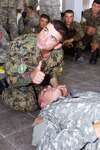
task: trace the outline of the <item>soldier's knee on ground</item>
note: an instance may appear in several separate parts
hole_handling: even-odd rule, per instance
[[[21,93],[19,92],[18,94],[18,91],[12,91],[9,89],[7,89],[3,91],[2,96],[2,100],[4,104],[8,106],[12,109],[18,111],[24,111],[22,112],[27,111],[33,111],[37,109],[38,107],[36,102],[36,98],[35,95],[31,94],[33,93],[29,93],[26,95],[23,94],[25,93]]]

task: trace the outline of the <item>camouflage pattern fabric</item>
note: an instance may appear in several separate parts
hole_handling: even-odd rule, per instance
[[[27,6],[32,6],[34,11],[37,11],[38,1],[39,0],[29,0],[29,2],[25,2],[23,5],[24,9],[25,12],[27,8]]]
[[[35,70],[39,62],[38,58],[42,60],[42,71],[47,75],[45,76],[49,75],[49,78],[56,77],[57,77],[61,74],[59,71],[63,64],[63,53],[62,49],[55,50],[51,52],[50,57],[46,60],[43,59],[39,50],[36,45],[36,40],[37,36],[33,34],[26,34],[28,35],[24,35],[17,38],[11,43],[11,47],[8,54],[7,55],[7,60],[5,66],[6,76],[7,82],[8,80],[9,87],[3,92],[2,97],[3,102],[10,107],[15,110],[24,111],[26,110],[31,111],[35,110],[37,105],[36,102],[36,96],[37,94],[35,95],[35,92],[37,93],[40,91],[42,87],[42,85],[44,85],[47,83],[42,84],[41,86],[41,87],[35,87],[30,78],[30,73]],[[36,92],[35,90],[34,92],[34,86],[35,88]]]
[[[28,5],[33,7],[33,8],[36,12],[36,9],[38,5],[38,0],[29,0],[29,4]]]
[[[21,16],[18,21],[18,31],[19,35],[20,35],[24,34],[25,24],[25,19]]]
[[[2,34],[2,39],[0,41],[0,63],[4,63],[6,60],[6,52],[9,48],[10,40],[7,33],[3,27],[1,25],[0,27],[0,31]]]
[[[99,12],[97,17],[94,17],[92,14],[92,10],[90,9],[88,9],[84,11],[83,14],[81,21],[82,28],[83,28],[86,33],[87,26],[90,26],[95,27],[96,30],[98,30],[98,28],[100,25],[100,12]],[[92,41],[94,38],[93,36]],[[90,38],[91,38],[91,37],[90,36]]]
[[[25,27],[24,30],[24,34],[28,34],[32,32],[30,32],[34,27],[35,26],[39,23],[39,17],[37,13],[33,18],[30,18],[27,16],[24,21],[25,25],[24,23]]]
[[[33,134],[32,145],[33,145],[37,146],[36,150],[100,150],[100,139],[97,139],[93,126],[93,122],[100,122],[100,93],[92,92],[84,91],[86,92],[77,93],[72,97],[68,96],[67,98],[59,98],[58,101],[53,103],[49,106],[49,105],[40,112],[39,116],[35,120],[33,124],[34,128],[33,129]]]
[[[93,41],[94,43],[98,43],[100,48],[100,26],[98,26],[98,28],[95,35],[94,34]]]
[[[76,48],[82,48],[83,47],[82,40],[83,36],[84,38],[84,32],[80,24],[81,23],[79,23],[75,21],[73,21],[70,28],[68,28],[68,33],[67,37],[68,39],[73,38],[75,39],[75,42]]]
[[[43,14],[47,14],[50,18],[52,20],[56,19],[61,20],[61,16],[60,5],[60,1],[58,0],[51,0],[47,1],[43,0],[40,0],[39,3],[40,9],[39,13],[40,15]]]
[[[22,9],[22,0],[0,0],[0,22],[6,30],[10,32],[11,38],[13,39],[18,36],[18,32],[17,21],[16,10],[18,9]]]

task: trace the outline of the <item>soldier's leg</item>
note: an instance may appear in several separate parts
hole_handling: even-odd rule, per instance
[[[84,61],[84,49],[85,47],[81,39],[80,41],[76,42],[75,49],[75,62],[79,62],[77,63],[82,62]]]
[[[90,62],[92,64],[96,64],[98,56],[99,50],[100,49],[97,49],[91,53]]]
[[[12,109],[19,111],[33,111],[37,109],[38,108],[37,103],[36,95],[35,94],[32,86],[28,86],[30,87],[13,88],[10,88],[10,87],[4,90],[2,94],[2,100],[4,104],[8,106]]]
[[[8,11],[7,7],[3,8],[0,8],[0,26],[1,24],[4,28],[5,29],[7,30],[7,23]]]
[[[48,11],[46,6],[43,5],[41,6],[40,7],[39,15],[46,14],[48,15]]]
[[[0,64],[1,64],[5,63],[6,59],[6,54],[5,50],[0,48]]]
[[[18,27],[17,22],[16,9],[12,8],[9,8],[8,11],[8,18],[9,30],[11,38],[12,39],[16,38],[18,35]]]
[[[50,17],[51,21],[52,20],[56,19],[61,20],[61,15],[60,6],[53,5],[53,6],[48,7],[48,13]]]

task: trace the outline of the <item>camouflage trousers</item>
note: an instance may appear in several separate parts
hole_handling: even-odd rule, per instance
[[[26,87],[22,87],[14,88],[10,88],[10,87],[4,90],[2,94],[2,100],[4,104],[8,106],[12,109],[16,110],[17,111],[33,111],[37,109],[38,108],[37,99],[38,95],[43,88],[42,86],[32,87],[34,86],[30,86]]]
[[[46,14],[51,17],[49,18],[52,20],[56,19],[61,20],[61,17],[60,6],[54,6],[56,5],[52,6],[48,6],[44,5],[46,6],[42,5],[44,6],[40,6],[40,16],[42,14]]]
[[[6,53],[4,49],[0,48],[0,63],[4,63],[6,60]]]
[[[18,31],[17,22],[16,9],[15,8],[3,7],[5,8],[0,8],[0,22],[2,26],[3,24],[3,26],[10,34],[12,39],[18,36]]]

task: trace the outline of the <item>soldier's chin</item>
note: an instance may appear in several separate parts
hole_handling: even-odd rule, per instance
[[[38,49],[43,50],[44,48],[44,46],[42,44],[38,43],[37,44]]]
[[[48,105],[45,103],[41,103],[40,106],[42,109],[46,107]]]

